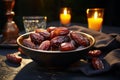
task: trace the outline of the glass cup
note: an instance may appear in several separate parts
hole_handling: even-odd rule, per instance
[[[45,29],[47,24],[46,21],[47,21],[47,17],[45,16],[23,16],[23,20],[24,26],[26,32],[30,32],[33,31],[38,28],[44,28]]]
[[[59,19],[60,17],[60,22],[62,26],[69,26],[71,21],[71,9],[66,7],[62,8],[60,10]]]
[[[102,25],[104,13],[104,9],[102,8],[90,8],[86,10],[88,23],[88,28],[96,31],[101,31],[102,29]]]

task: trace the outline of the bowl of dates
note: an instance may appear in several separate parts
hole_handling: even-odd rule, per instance
[[[66,67],[74,63],[80,59],[85,57],[90,49],[94,46],[95,41],[94,37],[86,33],[78,31],[72,31],[65,27],[49,27],[46,29],[36,29],[35,31],[31,32],[30,32],[23,34],[17,38],[17,43],[20,48],[21,48],[24,53],[25,54],[29,57],[34,61],[40,65],[42,66],[49,67]]]

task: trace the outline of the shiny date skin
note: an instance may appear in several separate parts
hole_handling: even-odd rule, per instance
[[[48,40],[46,40],[42,42],[38,48],[40,50],[49,50],[49,49],[51,45],[50,46],[50,41]]]
[[[55,29],[58,27],[56,27],[50,26],[52,27],[48,27],[47,30],[49,33]]]
[[[44,37],[44,39],[49,39],[50,37],[50,33],[46,31],[44,32],[40,32],[38,33]]]
[[[59,27],[55,28],[52,32],[51,30],[51,36],[50,37],[52,38],[56,36],[63,36],[68,34],[69,33],[69,29],[65,27]]]
[[[70,36],[78,45],[78,46],[82,45],[80,46],[85,46],[85,47],[89,45],[90,44],[89,40],[80,34],[72,31],[71,33],[70,31]]]
[[[50,38],[50,34],[47,30],[43,29],[36,29],[35,32],[38,33],[44,37],[44,39],[49,39]]]
[[[70,41],[70,40],[69,36],[57,36],[52,39],[51,40],[51,46],[57,48],[55,47],[59,47],[61,43]]]
[[[51,31],[50,34],[50,39],[54,38],[55,37],[54,32],[55,31]]]
[[[23,45],[27,47],[32,48],[33,48],[33,49],[37,46],[32,42],[31,41],[28,37],[28,39],[23,39]]]
[[[22,60],[22,58],[17,55],[13,54],[7,54],[6,56],[7,60],[11,62],[16,64],[20,64]]]
[[[101,50],[90,50],[88,53],[89,56],[93,57],[97,57],[102,53]]]
[[[60,50],[63,51],[68,51],[76,49],[76,48],[73,42],[72,41],[70,42],[65,42],[60,45]]]
[[[68,51],[76,49],[80,49],[85,47],[89,45],[90,43],[88,39],[84,36],[82,34],[78,33],[68,30],[68,28],[64,27],[49,27],[46,29],[36,29],[33,34],[32,32],[29,36],[29,38],[23,40],[23,45],[25,45],[27,47],[35,49],[46,50],[56,50],[54,51],[58,50],[57,51],[59,50],[64,51]],[[48,40],[50,41],[47,41]]]
[[[38,33],[31,33],[30,36],[31,40],[34,44],[39,45],[43,40],[44,42],[44,37]]]
[[[102,61],[103,60],[101,60],[98,58],[94,57],[93,59],[92,57],[92,65],[94,69],[99,70],[104,69],[104,65]]]

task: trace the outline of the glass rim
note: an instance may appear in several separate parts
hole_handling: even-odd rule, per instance
[[[87,8],[86,13],[87,13],[92,10],[100,11],[98,10],[100,10],[104,12],[104,8]]]
[[[87,8],[87,10],[104,10],[104,8]]]
[[[47,16],[23,16],[23,19],[44,19],[42,18],[47,19]]]

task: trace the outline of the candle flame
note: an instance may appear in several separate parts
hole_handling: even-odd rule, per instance
[[[67,14],[67,9],[65,7],[64,12],[64,14]]]
[[[94,14],[94,18],[98,18],[98,12],[95,12]]]

